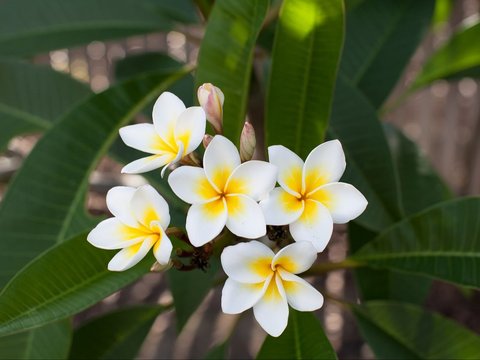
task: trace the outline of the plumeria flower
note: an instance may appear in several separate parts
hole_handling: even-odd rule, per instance
[[[186,230],[191,243],[195,246],[201,246],[215,238],[226,225],[230,231],[238,236],[251,239],[266,235],[266,225],[264,216],[258,202],[263,197],[274,188],[276,180],[276,167],[264,161],[249,161],[242,164],[237,148],[231,141],[220,135],[216,135],[212,140],[205,151],[203,161],[204,168],[183,166],[173,171],[168,178],[168,182],[176,195],[187,203],[192,204],[188,212],[186,222]]]
[[[112,188],[107,194],[107,206],[114,217],[102,221],[89,233],[87,240],[93,245],[102,249],[122,249],[111,260],[108,265],[108,269],[112,271],[121,271],[126,270],[137,264],[149,251],[153,247],[154,256],[160,265],[168,264],[173,245],[165,232],[170,222],[169,207],[161,195],[149,184],[138,188],[120,186]]]
[[[206,118],[204,110],[198,106],[186,108],[183,102],[172,93],[163,92],[155,103],[153,109],[153,124],[146,123],[131,125],[121,128],[119,132],[122,139],[128,146],[152,155],[134,161],[128,164],[122,169],[122,173],[141,173],[162,167],[162,177],[168,165],[178,162],[183,157],[194,151],[202,141],[206,126]]]
[[[341,144],[338,140],[332,140],[317,146],[308,156],[305,163],[295,153],[280,145],[270,146],[268,150],[270,162],[278,167],[278,182],[281,186],[274,189],[260,204],[264,212],[267,224],[272,225],[289,225],[289,229],[292,236],[296,241],[306,240],[311,242],[319,252],[324,250],[332,234],[333,228],[333,223],[343,224],[359,216],[365,209],[368,203],[364,196],[354,187],[349,184],[338,182],[344,172],[346,165],[345,158]]]
[[[223,269],[228,276],[222,291],[221,307],[224,313],[231,314],[238,314],[252,307],[256,319],[265,331],[272,336],[278,336],[285,330],[288,321],[289,305],[293,308],[300,311],[313,311],[320,308],[323,304],[323,296],[307,282],[295,274],[302,273],[311,267],[317,256],[316,250],[310,242],[303,241],[294,243],[283,248],[276,254],[267,246],[257,240],[246,243],[241,243],[225,248],[220,256]]]

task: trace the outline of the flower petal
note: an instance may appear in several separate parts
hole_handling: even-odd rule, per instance
[[[168,178],[168,182],[173,191],[179,198],[188,203],[193,204],[198,204],[207,202],[219,197],[219,195],[208,180],[203,169],[201,168],[190,166],[182,166],[173,171]]]
[[[223,312],[227,314],[238,314],[254,306],[264,294],[272,277],[272,276],[264,282],[254,283],[244,283],[238,282],[230,278],[227,279],[222,290],[221,304]]]
[[[157,228],[152,228],[153,224],[151,223],[159,222],[162,228],[166,229],[170,222],[170,217],[168,204],[162,196],[150,185],[145,185],[138,188],[133,195],[131,203],[132,209],[138,221],[147,228],[153,230],[157,230]]]
[[[255,318],[263,329],[271,336],[278,337],[286,328],[288,321],[288,314],[289,312],[287,300],[283,287],[282,282],[279,276],[275,276],[275,281],[271,281],[264,295],[253,307]]]
[[[176,123],[174,134],[176,143],[182,142],[184,146],[184,154],[188,154],[195,150],[201,143],[205,134],[206,122],[206,118],[204,110],[198,106],[194,106],[186,109],[179,117]]]
[[[122,186],[118,186],[109,190],[106,196],[106,201],[109,211],[123,223],[126,225],[133,227],[138,227],[139,224],[132,211],[131,206],[131,200],[137,188],[132,187]]]
[[[312,243],[318,252],[322,252],[330,240],[333,230],[333,221],[327,208],[317,201],[308,199],[305,203],[305,207],[304,211],[299,219],[290,225],[290,232],[293,238],[297,241],[308,241]]]
[[[279,272],[286,295],[289,305],[295,309],[301,311],[313,311],[322,307],[324,302],[322,294],[306,281],[300,277],[280,269]]]
[[[341,143],[337,140],[331,140],[320,145],[311,151],[306,160],[303,171],[303,187],[306,193],[310,192],[327,183],[338,181],[342,176],[346,166],[345,157]]]
[[[258,201],[263,198],[275,187],[277,170],[275,166],[269,163],[263,161],[251,160],[253,161],[248,161],[235,168],[228,180],[226,186],[226,193],[231,194],[243,194],[252,198],[253,200]]]
[[[353,186],[345,183],[330,183],[319,188],[313,193],[309,194],[309,198],[315,199],[320,202],[329,209],[334,223],[343,224],[358,217],[365,209],[368,203],[368,202],[362,193]]]
[[[276,145],[268,147],[269,161],[278,168],[278,172],[277,178],[279,184],[288,192],[295,196],[299,196],[302,189],[302,174],[304,163],[300,157],[286,147],[279,145]]]
[[[164,155],[155,155],[142,158],[134,161],[126,165],[121,171],[122,173],[137,174],[147,172],[159,168],[168,164],[175,158],[175,154],[166,154]]]
[[[87,237],[88,242],[98,248],[110,250],[113,249],[121,249],[143,241],[149,234],[138,229],[130,227],[124,224],[118,218],[110,218],[100,222],[95,228],[91,230]]]
[[[123,249],[116,254],[111,260],[108,265],[108,270],[113,271],[123,271],[128,269],[132,267],[142,260],[154,244],[157,239],[157,236],[150,236],[142,242],[128,247]]]
[[[131,125],[120,128],[119,132],[120,136],[125,144],[131,147],[141,151],[153,154],[162,154],[165,152],[175,152],[176,149],[171,147],[157,133],[154,126],[150,124],[143,123],[139,124]]]
[[[164,92],[159,97],[154,104],[152,116],[154,125],[157,132],[163,140],[169,144],[175,144],[175,139],[174,134],[176,123],[179,117],[186,109],[184,102],[175,95],[169,92]]]
[[[224,198],[219,199],[202,204],[195,204],[191,206],[188,212],[186,222],[186,229],[190,242],[196,247],[202,246],[215,238],[224,229],[227,219],[228,214]]]
[[[216,135],[212,140],[205,151],[204,156],[204,167],[206,175],[209,180],[216,188],[217,192],[222,192],[225,188],[228,179],[235,168],[241,163],[238,151],[234,144],[226,138],[220,135]]]
[[[226,224],[227,228],[233,233],[238,236],[250,239],[255,239],[260,237],[266,235],[266,225],[263,213],[259,204],[247,196],[243,195],[228,195],[225,197],[228,211],[228,218]]]
[[[266,224],[271,225],[286,225],[294,222],[302,215],[304,208],[304,201],[301,200],[287,192],[282,187],[277,187],[270,192],[267,198],[259,202],[266,220]]]
[[[314,246],[309,241],[301,241],[289,245],[281,249],[275,256],[272,262],[274,268],[277,264],[287,272],[296,274],[301,273],[309,269],[315,261],[317,257],[317,252]]]
[[[153,249],[154,255],[157,261],[161,265],[165,265],[169,262],[171,254],[173,248],[172,244],[170,240],[162,228],[159,229],[160,235],[158,240],[155,244]]]
[[[251,241],[229,246],[224,249],[221,255],[221,260],[222,268],[229,277],[238,282],[251,284],[255,283],[264,282],[273,272],[271,268],[271,264],[274,254],[270,248],[264,244],[258,241]]]

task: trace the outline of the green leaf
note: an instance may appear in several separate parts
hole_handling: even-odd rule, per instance
[[[111,312],[94,319],[79,327],[74,333],[71,351],[69,359],[135,359],[138,352],[156,318],[166,308],[159,306],[155,306],[144,305],[123,309]]]
[[[261,348],[256,359],[338,359],[319,322],[312,313],[304,312],[300,312],[290,309],[289,322],[286,330],[277,338],[268,336]]]
[[[71,334],[72,332],[70,320],[64,320],[53,323],[34,329],[7,336],[0,337],[0,360],[20,359],[24,360],[33,359],[65,359],[68,354],[71,342]]]
[[[22,134],[45,130],[63,113],[81,100],[87,97],[90,93],[88,88],[68,76],[57,72],[47,67],[37,66],[26,63],[4,60],[0,60],[0,77],[2,81],[0,85],[0,122],[2,130],[0,134],[0,151],[4,150],[12,137]]]
[[[40,326],[69,316],[79,312],[98,302],[109,295],[134,281],[147,272],[154,261],[153,257],[149,256],[133,268],[123,272],[112,272],[107,269],[107,263],[114,256],[114,252],[97,249],[87,242],[86,233],[54,247],[32,261],[25,267],[8,283],[0,294],[0,336]]]
[[[430,278],[414,274],[398,272],[392,270],[364,268],[361,267],[354,270],[355,280],[363,301],[374,300],[392,300],[418,304],[422,304],[428,294],[431,284]],[[360,248],[375,238],[378,234],[370,231],[354,222],[350,222],[348,229],[348,234],[350,250],[353,254]]]
[[[480,21],[478,21],[466,25],[453,34],[449,40],[437,50],[427,61],[412,85],[410,90],[414,90],[430,84],[434,81],[441,79],[448,79],[466,77],[480,77],[480,48],[477,41],[480,37]]]
[[[198,61],[198,68],[196,78],[196,88],[203,83],[211,83],[221,88],[225,96],[224,109],[224,134],[235,143],[239,143],[239,139],[246,115],[254,47],[268,8],[269,0],[252,0],[248,1],[228,0],[217,0],[210,15],[205,34],[200,50]]]
[[[480,274],[478,270],[480,266],[480,223],[477,218],[480,211],[480,198],[473,197],[444,202],[408,218],[383,232],[375,239],[367,244],[356,253],[353,258],[370,266],[392,269],[426,275],[462,285],[480,288]]]
[[[340,70],[345,75],[360,89],[377,109],[388,96],[427,30],[429,26],[434,7],[435,0],[402,0],[370,0],[362,2],[347,12],[345,45]]]
[[[342,0],[323,1],[309,0],[285,0],[281,7],[275,38],[269,84],[266,103],[267,144],[282,144],[305,158],[311,150],[323,141],[328,123],[336,78],[337,68],[343,43],[344,13]]]
[[[427,158],[421,152],[417,145],[409,139],[393,126],[388,124],[384,124],[384,128],[395,163],[400,181],[400,190],[403,208],[406,215],[412,215],[436,203],[452,198],[452,193],[445,184],[429,163]]]
[[[182,329],[190,317],[200,305],[210,289],[212,288],[214,282],[214,278],[220,267],[219,261],[211,257],[210,267],[204,272],[197,269],[193,271],[170,271],[166,274],[168,275],[169,287],[172,293],[176,312],[177,328],[179,332]]]
[[[377,301],[351,307],[362,333],[375,353],[378,359],[477,359],[480,352],[480,337],[451,320],[437,314],[429,312],[417,306],[398,303]]]
[[[117,136],[118,128],[126,123],[148,103],[177,80],[188,73],[190,69],[183,69],[175,73],[158,72],[140,76],[110,88],[102,93],[92,96],[63,117],[55,127],[51,128],[37,144],[10,185],[0,207],[0,233],[2,237],[0,244],[0,286],[4,285],[8,279],[34,257],[56,243],[65,239],[71,225],[78,213],[78,207],[83,206],[85,189],[90,173]]]
[[[35,0],[10,0],[1,2],[0,9],[0,55],[26,56],[61,48],[84,44],[94,40],[104,40],[146,33],[161,30],[169,30],[174,27],[175,21],[194,22],[196,18],[194,8],[189,0],[170,0],[166,1],[146,0],[84,0],[80,1],[44,0],[40,2]]]
[[[227,355],[228,349],[228,340],[211,349],[207,354],[204,359],[207,360],[220,360],[228,358],[228,353]]]
[[[328,132],[328,137],[341,140],[347,159],[346,173],[341,180],[355,185],[365,196],[369,202],[366,210],[356,221],[371,230],[380,231],[402,217],[398,188],[398,180],[386,139],[381,124],[378,119],[375,110],[364,96],[343,76],[339,76],[332,110],[332,116]]]

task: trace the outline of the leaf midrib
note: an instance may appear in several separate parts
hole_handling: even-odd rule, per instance
[[[51,127],[51,123],[44,118],[40,117],[28,112],[0,102],[0,111],[7,114],[21,119],[30,124],[41,128],[46,130]]]

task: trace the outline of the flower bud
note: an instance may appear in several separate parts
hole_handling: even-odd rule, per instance
[[[245,122],[241,135],[240,140],[240,153],[241,161],[243,162],[251,160],[254,154],[255,149],[256,145],[256,141],[255,132],[253,126],[249,122]]]
[[[206,149],[212,140],[214,138],[211,135],[207,134],[205,134],[203,140],[203,145],[205,149]]]
[[[223,128],[222,124],[223,120],[223,111],[224,95],[221,90],[210,83],[205,83],[198,88],[197,95],[199,103],[204,110],[206,114],[207,119],[212,125],[216,133],[220,134],[223,132]]]

